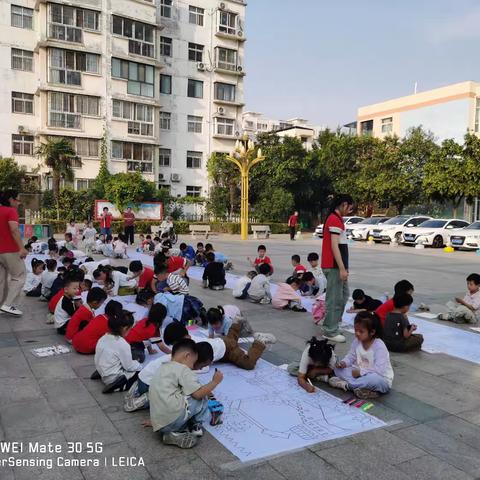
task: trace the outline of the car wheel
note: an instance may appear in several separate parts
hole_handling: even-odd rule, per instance
[[[401,242],[401,238],[402,236],[401,232],[397,232],[394,237],[397,243],[400,243]]]
[[[443,239],[444,238],[440,235],[438,235],[433,239],[432,246],[434,248],[442,248],[444,244]]]

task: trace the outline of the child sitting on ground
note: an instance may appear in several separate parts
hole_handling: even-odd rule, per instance
[[[155,292],[169,292],[173,294],[189,295],[189,288],[184,278],[177,274],[168,272],[168,267],[165,265],[156,265],[154,272],[154,276],[152,280],[152,290]]]
[[[324,293],[326,289],[327,281],[322,269],[319,264],[319,256],[316,252],[312,252],[307,255],[307,260],[311,267],[307,270],[314,275],[315,279],[315,286],[318,290],[317,289],[317,293],[322,294]]]
[[[134,319],[135,324],[148,316],[148,313],[153,304],[155,293],[150,290],[142,290],[136,295],[135,302],[131,302],[124,304],[124,309],[128,311],[133,314]]]
[[[408,294],[400,294],[393,297],[394,306],[394,310],[387,314],[384,326],[384,330],[383,339],[389,351],[398,352],[406,352],[421,349],[424,340],[422,335],[412,333],[417,330],[417,326],[410,323],[407,316],[410,306],[413,302],[412,296]]]
[[[257,271],[250,271],[245,275],[239,278],[236,283],[232,291],[233,296],[238,299],[246,299],[248,296],[248,290],[251,284],[252,279],[257,275]]]
[[[209,338],[213,338],[216,336],[225,336],[227,335],[233,323],[241,318],[242,316],[239,308],[233,305],[226,305],[224,306],[218,306],[215,308],[211,308],[207,311],[206,318],[207,316]]]
[[[119,258],[123,259],[128,258],[127,251],[128,246],[127,241],[127,237],[122,233],[118,235],[118,238],[114,244],[114,258]]]
[[[213,245],[209,243],[208,242],[205,246],[205,254],[210,253],[208,252],[213,252],[213,253],[215,257],[215,261],[218,262],[222,263],[225,269],[225,270],[229,270],[233,268],[233,264],[229,260],[227,256],[221,252],[215,251]]]
[[[180,251],[180,257],[181,257],[187,260],[189,266],[190,266],[194,265],[195,261],[195,251],[191,245],[187,245],[186,243],[181,243],[179,247]]]
[[[357,314],[354,321],[355,338],[348,353],[341,362],[337,364],[334,370],[335,376],[329,379],[329,384],[333,387],[346,391],[351,389],[357,397],[361,399],[375,398],[389,391],[393,382],[394,374],[388,351],[384,343],[380,338],[382,328],[378,316],[374,313],[364,311]]]
[[[298,312],[304,312],[307,310],[302,307],[300,290],[302,282],[299,278],[295,277],[287,280],[287,283],[279,283],[275,292],[272,298],[272,307],[279,309],[289,309]]]
[[[41,260],[34,258],[31,261],[31,265],[32,271],[27,273],[27,274],[23,290],[27,296],[32,297],[40,297],[42,285],[41,280],[45,267],[45,263]]]
[[[64,335],[69,321],[77,309],[76,300],[80,299],[79,295],[79,279],[74,276],[65,276],[63,288],[63,294],[55,307],[54,316],[54,323],[57,333]]]
[[[198,265],[202,266],[206,262],[205,257],[205,251],[203,242],[198,242],[197,245],[197,249],[195,253],[195,264]]]
[[[293,276],[299,275],[305,273],[307,270],[305,266],[301,264],[301,260],[300,256],[295,254],[296,255],[292,255],[291,259],[291,263],[294,268],[292,275]]]
[[[455,302],[447,302],[448,313],[443,313],[438,315],[438,319],[442,320],[451,321],[457,323],[476,323],[480,318],[480,274],[472,273],[467,278],[467,292],[464,298],[455,298]]]
[[[103,249],[105,244],[105,240],[106,236],[104,234],[100,234],[96,240],[94,246],[94,252],[97,253],[103,254]]]
[[[150,422],[145,423],[162,434],[163,444],[175,445],[181,448],[192,448],[197,442],[197,438],[203,434],[202,426],[208,415],[208,397],[224,377],[220,371],[215,372],[212,381],[202,386],[192,370],[198,358],[196,343],[188,338],[177,343],[172,350],[172,361],[161,365],[155,375],[150,386]]]
[[[352,294],[352,299],[354,300],[352,308],[347,309],[347,313],[358,313],[362,311],[375,312],[382,304],[381,300],[374,299],[370,296],[366,295],[364,291],[360,289],[355,289]]]
[[[72,316],[66,328],[65,338],[71,343],[73,339],[94,317],[94,310],[99,309],[107,298],[107,296],[104,290],[98,287],[93,287],[87,294],[86,302],[79,307]]]
[[[124,338],[128,333],[134,324],[133,315],[129,312],[123,311],[109,317],[108,323],[109,331],[97,342],[95,353],[95,362],[96,370],[100,376],[105,386],[103,393],[112,393],[116,391],[128,390],[138,377],[138,373],[141,369],[141,364],[132,358],[132,354],[130,346]]]
[[[381,305],[375,311],[379,318],[382,326],[383,327],[386,317],[389,312],[393,311],[394,307],[393,298],[391,298]],[[413,295],[414,291],[414,287],[412,283],[407,280],[401,280],[395,284],[394,289],[395,296],[396,295],[408,293],[409,295]]]
[[[319,340],[314,336],[307,342],[307,346],[304,351],[299,362],[294,362],[288,365],[287,369],[290,374],[297,377],[298,385],[309,393],[313,393],[315,388],[310,381],[315,380],[328,383],[329,378],[333,373],[336,362],[336,356],[334,352],[334,345],[329,344],[327,340]]]
[[[68,232],[64,234],[64,238],[65,242],[64,247],[69,251],[71,251],[76,249],[76,246],[73,241],[73,237],[72,233]]]
[[[105,256],[111,258],[115,257],[113,239],[112,235],[108,235],[105,237],[105,241],[104,243],[101,247],[101,253]]]
[[[258,269],[259,265],[264,264],[264,263],[269,264],[270,267],[273,275],[273,266],[271,260],[267,255],[266,257],[266,246],[264,245],[259,245],[257,251],[257,257],[252,261],[250,257],[247,257],[247,259],[250,263],[251,267],[255,268],[255,269],[258,273]]]
[[[95,248],[95,241],[97,232],[95,228],[94,229],[93,224],[90,220],[83,232],[83,239],[85,251],[86,254],[89,255],[92,253]]]
[[[144,289],[150,289],[152,280],[154,275],[154,270],[151,268],[143,265],[141,261],[135,260],[130,263],[129,268],[131,273],[131,277],[137,281],[137,291],[140,291]]]
[[[73,248],[75,249],[77,245],[78,235],[79,232],[74,220],[71,220],[67,226],[66,231],[67,234],[70,234],[72,243],[75,247]],[[65,240],[67,241],[66,237]]]
[[[50,300],[51,296],[51,290],[53,283],[58,276],[57,269],[57,261],[54,259],[47,259],[46,262],[46,270],[44,270],[41,276],[41,285],[42,283],[41,292],[41,300],[46,301]]]
[[[202,278],[204,288],[209,288],[213,290],[223,290],[226,284],[225,271],[223,263],[216,261],[214,252],[210,251],[205,256],[208,263],[205,267]]]
[[[300,287],[299,291],[302,296],[315,296],[320,292],[316,284],[316,280],[312,272],[308,271],[298,276],[298,278],[300,281]]]
[[[87,297],[89,292],[92,288],[93,286],[93,282],[88,278],[84,278],[80,283],[80,296],[83,304],[87,303]]]
[[[269,278],[268,278],[271,274],[271,267],[267,264],[263,264],[259,266],[259,274],[255,276],[252,280],[249,288],[248,289],[248,296],[250,300],[255,303],[267,304],[271,303],[271,296]]]

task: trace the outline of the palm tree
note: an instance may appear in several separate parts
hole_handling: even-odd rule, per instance
[[[40,145],[35,152],[36,156],[43,159],[45,165],[50,168],[52,173],[53,193],[57,207],[57,221],[59,218],[59,203],[60,183],[62,178],[68,181],[73,181],[74,177],[74,173],[72,165],[73,160],[78,158],[70,140],[66,138],[48,138],[47,142]]]

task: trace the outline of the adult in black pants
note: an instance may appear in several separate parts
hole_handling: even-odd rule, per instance
[[[298,211],[296,211],[289,217],[288,224],[290,235],[290,240],[295,240],[295,236],[298,222]]]
[[[123,215],[124,223],[124,232],[127,239],[127,244],[132,245],[134,244],[134,228],[135,216],[133,212],[132,211],[131,207],[128,207],[126,213],[125,211]]]

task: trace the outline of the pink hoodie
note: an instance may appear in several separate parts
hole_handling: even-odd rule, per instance
[[[274,308],[283,309],[291,301],[301,302],[301,298],[300,294],[295,291],[289,284],[285,283],[279,283],[276,291],[272,299],[272,305]]]

